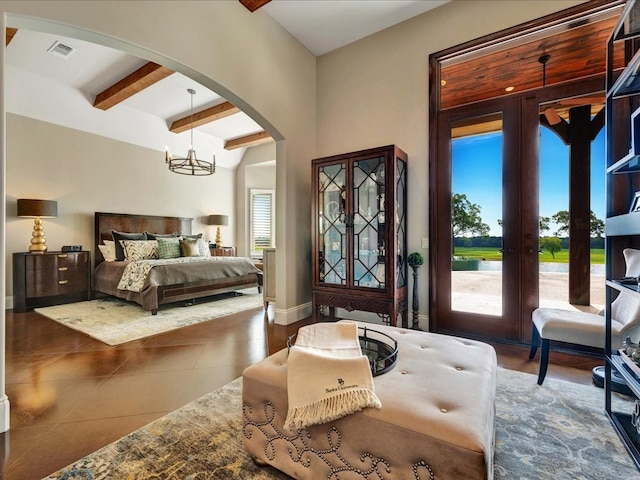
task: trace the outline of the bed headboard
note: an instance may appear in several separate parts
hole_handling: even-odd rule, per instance
[[[125,214],[95,212],[94,217],[95,236],[94,255],[96,265],[100,263],[104,260],[98,246],[105,240],[112,240],[112,230],[124,232],[144,232],[146,231],[159,234],[176,232],[180,234],[188,235],[192,233],[192,218]]]

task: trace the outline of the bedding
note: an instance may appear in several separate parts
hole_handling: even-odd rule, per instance
[[[208,245],[201,234],[191,234],[191,218],[106,213],[95,212],[95,249],[94,290],[98,292],[138,303],[146,310],[155,314],[160,304],[185,301],[254,286],[261,292],[262,272],[246,257],[211,257]],[[182,255],[181,242],[185,247],[188,256]],[[128,267],[127,275],[123,280],[123,274]]]

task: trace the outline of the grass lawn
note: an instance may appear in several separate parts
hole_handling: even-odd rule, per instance
[[[476,258],[489,261],[502,260],[502,255],[497,248],[485,248],[463,247],[455,247],[455,255],[470,258]],[[555,258],[548,252],[544,250],[540,254],[540,262],[559,263],[569,263],[569,251],[565,249],[555,254]],[[604,264],[604,249],[591,249],[590,254],[591,264]]]

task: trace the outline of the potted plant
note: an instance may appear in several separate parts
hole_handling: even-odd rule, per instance
[[[418,285],[418,269],[423,263],[423,259],[422,255],[418,252],[413,252],[408,255],[407,260],[408,265],[413,269],[413,298],[412,307],[413,311],[412,316],[412,329],[416,330],[420,330],[419,326],[418,317],[418,313],[419,305],[417,285]]]

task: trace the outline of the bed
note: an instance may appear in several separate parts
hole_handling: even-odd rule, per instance
[[[138,303],[145,310],[155,315],[160,305],[176,302],[191,301],[195,299],[251,287],[262,288],[262,272],[246,257],[212,257],[194,258],[187,262],[172,265],[166,264],[152,266],[143,286],[139,291],[118,289],[124,271],[131,262],[123,261],[106,261],[99,247],[107,240],[113,240],[112,231],[141,233],[150,232],[161,235],[177,234],[183,236],[192,235],[192,218],[94,212],[95,239],[93,287],[96,292]]]

